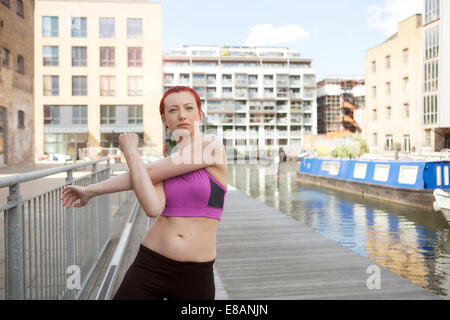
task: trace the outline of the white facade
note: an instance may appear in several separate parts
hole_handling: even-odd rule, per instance
[[[450,3],[447,1],[433,0],[424,0],[424,7],[423,36],[423,80],[422,91],[423,95],[422,106],[422,122],[424,129],[424,139],[429,149],[436,151],[450,147],[450,95],[449,90],[444,90],[450,87],[450,62],[448,58],[450,53]]]
[[[205,119],[206,130],[214,130],[227,146],[232,146],[239,150],[248,150],[255,147],[266,148],[281,146],[298,151],[303,133],[317,134],[316,95],[315,72],[311,67],[311,60],[300,58],[300,53],[283,48],[264,48],[201,46],[186,46],[181,48],[173,49],[170,54],[164,56],[163,74],[164,91],[175,85],[190,86],[198,92],[202,100],[202,108],[206,115]]]

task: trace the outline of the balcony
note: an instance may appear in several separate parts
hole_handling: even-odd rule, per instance
[[[249,110],[249,109],[248,105],[236,105],[235,110],[237,112],[248,112]]]
[[[290,137],[293,138],[301,138],[302,134],[301,135],[301,131],[295,131],[291,130],[290,133]]]
[[[302,122],[302,118],[300,117],[291,117],[291,124],[301,124]]]
[[[250,99],[254,98],[258,98],[259,96],[260,95],[256,92],[249,92],[248,96]]]
[[[259,136],[259,131],[253,130],[249,130],[248,132],[247,130],[246,136],[249,138],[258,138]]]
[[[248,81],[248,85],[251,86],[257,86],[258,84],[258,80],[256,79],[249,79]]]
[[[227,131],[223,131],[223,138],[228,139],[234,139],[234,131],[232,130],[225,130]]]
[[[301,86],[301,81],[299,80],[290,80],[290,86]]]
[[[186,78],[180,78],[179,83],[180,85],[185,86],[190,86],[190,79]]]
[[[301,94],[299,93],[290,93],[290,99],[294,100],[298,99],[296,100],[301,100],[302,98]]]
[[[264,83],[265,87],[266,85],[269,86],[273,86],[274,84],[274,80],[266,80],[265,78]]]
[[[303,85],[304,87],[315,88],[316,86],[316,85],[315,81],[305,80],[304,81]]]
[[[286,92],[281,91],[283,92],[277,92],[277,98],[283,99],[287,99],[288,97],[288,93]]]
[[[164,85],[173,85],[174,83],[174,78],[164,78]]]
[[[259,124],[263,123],[263,118],[259,117],[251,117],[250,115],[249,122],[251,124]]]
[[[225,98],[233,98],[233,93],[231,92],[225,91],[227,92],[222,92],[222,97]]]
[[[193,81],[193,86],[199,86],[206,87],[206,79],[199,79],[194,78]]]
[[[277,112],[282,112],[287,113],[289,110],[288,105],[280,105],[278,106],[277,107]]]
[[[212,92],[207,92],[207,98],[217,98],[217,93],[215,92],[210,91]]]
[[[210,86],[216,86],[216,82],[217,83],[216,79],[207,79],[207,85]]]
[[[222,86],[232,86],[233,84],[232,80],[230,79],[222,79]]]
[[[280,87],[288,87],[289,85],[289,81],[287,79],[285,80],[278,79],[277,82],[277,86]]]
[[[236,117],[235,120],[235,124],[247,124],[247,122],[248,122],[246,117],[240,118],[242,117]]]
[[[264,98],[269,99],[275,99],[275,93],[271,92],[264,92]]]
[[[278,130],[278,137],[285,138],[289,137],[288,136],[288,131],[286,130]]]
[[[248,99],[248,92],[235,92],[235,98],[238,99]]]
[[[277,120],[277,124],[286,124],[287,126],[288,122],[288,119],[286,118],[278,118]]]
[[[238,87],[247,87],[248,85],[248,80],[246,79],[235,79],[235,86]]]

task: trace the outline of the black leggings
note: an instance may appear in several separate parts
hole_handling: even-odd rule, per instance
[[[141,244],[137,256],[125,275],[123,280],[113,299],[114,300],[161,300],[165,298],[169,300],[214,300],[215,296],[215,289],[213,268],[214,260],[207,262],[181,262],[170,259],[146,247]]]

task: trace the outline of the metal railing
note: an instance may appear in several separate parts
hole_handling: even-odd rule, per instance
[[[0,204],[0,215],[4,214],[4,225],[0,227],[0,238],[4,228],[5,251],[3,258],[0,250],[0,288],[4,282],[4,290],[0,290],[0,299],[78,299],[110,240],[112,232],[112,207],[120,207],[123,200],[127,200],[132,193],[129,191],[103,195],[92,198],[85,207],[65,209],[62,204],[61,197],[62,190],[67,184],[84,186],[110,179],[110,158],[103,158],[97,160],[7,177],[0,179],[0,188],[9,188],[8,202]],[[26,182],[44,181],[40,185],[41,190],[38,194],[21,196],[21,186]],[[45,178],[60,173],[66,173],[65,181],[50,185],[50,189],[45,191]],[[80,170],[91,168],[86,174]],[[1,271],[2,263],[4,268],[4,275]],[[73,177],[76,171],[78,177]]]

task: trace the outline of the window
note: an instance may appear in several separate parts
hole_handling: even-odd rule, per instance
[[[18,128],[20,129],[24,129],[25,127],[25,118],[24,120],[25,115],[23,110],[19,110],[18,113]]]
[[[82,38],[87,37],[87,18],[83,17],[72,17],[72,30],[71,28],[72,37],[77,38]]]
[[[142,105],[132,105],[128,106],[128,123],[131,124],[138,124],[143,123],[143,109]]]
[[[140,18],[130,18],[128,19],[127,20],[127,37],[130,38],[142,38],[142,19]]]
[[[391,120],[392,118],[392,109],[391,107],[387,107],[386,110],[386,118],[387,120]]]
[[[403,61],[405,64],[409,62],[409,49],[407,48],[403,50]]]
[[[377,109],[373,109],[372,114],[372,119],[373,121],[377,121]]]
[[[128,47],[128,67],[142,67],[142,48],[140,47]]]
[[[73,46],[72,49],[72,66],[87,66],[87,47],[75,46]]]
[[[437,91],[439,86],[439,62],[436,58],[435,60],[431,61],[425,63],[424,68],[425,68],[424,73],[424,91],[427,92]]]
[[[405,77],[404,79],[403,77],[403,88],[404,92],[409,92],[409,77]]]
[[[391,67],[391,58],[390,56],[386,56],[385,61],[385,63],[386,69],[390,69]]]
[[[392,83],[388,82],[386,84],[386,95],[389,95],[387,96],[391,95],[391,84]]]
[[[44,96],[58,96],[59,94],[59,76],[51,75],[45,75],[43,78],[43,91]]]
[[[128,96],[142,96],[143,94],[143,77],[141,76],[129,76],[128,79]]]
[[[43,65],[46,66],[58,66],[59,62],[59,47],[57,46],[44,46],[43,49]]]
[[[377,95],[377,90],[376,86],[373,86],[372,89],[372,97],[374,97],[374,99]]]
[[[376,147],[378,146],[378,137],[377,133],[373,133],[373,146]]]
[[[393,136],[391,135],[386,135],[386,137],[385,150],[389,151],[393,150]]]
[[[410,116],[410,107],[408,103],[404,104],[404,116],[405,118],[409,118]]]
[[[45,37],[58,37],[58,17],[48,16],[43,16],[42,25],[42,36]]]
[[[24,12],[23,1],[21,0],[17,0],[16,3],[16,12],[19,16],[24,17]]]
[[[425,138],[424,140],[425,146],[431,146],[431,130],[425,130]]]
[[[372,73],[376,73],[376,61],[372,61]]]
[[[115,124],[116,122],[116,106],[111,106],[107,105],[105,106],[101,106],[101,124]]]
[[[428,23],[437,19],[440,17],[440,1],[438,0],[425,0],[425,5],[424,24],[428,24]]]
[[[10,63],[9,64],[10,56],[10,51],[8,49],[4,48],[2,48],[1,55],[2,62],[2,66],[9,67]]]
[[[425,56],[425,60],[431,59],[439,57],[439,36],[440,38],[439,29],[439,25],[434,26],[436,27],[429,28],[424,31],[425,35],[424,44]]]
[[[25,66],[24,57],[20,55],[18,55],[17,60],[17,72],[23,74],[25,73]]]
[[[72,112],[72,124],[76,125],[77,124],[87,124],[87,106],[83,105],[73,105],[75,106],[71,106]]]
[[[87,96],[87,76],[72,76],[72,96]]]
[[[410,137],[409,135],[404,135],[403,138],[403,151],[406,152],[410,152],[411,148],[411,144]]]
[[[99,23],[99,37],[102,38],[114,38],[115,36],[115,18],[100,18]]]
[[[100,95],[103,96],[114,96],[116,93],[115,76],[100,76]]]
[[[44,124],[56,125],[60,124],[60,106],[44,105]]]
[[[423,121],[424,125],[428,125],[437,123],[438,102],[438,98],[437,94],[433,94],[435,95],[428,95],[424,96],[423,113],[424,118]]]
[[[114,67],[115,65],[115,48],[113,47],[100,47],[100,66],[103,67],[107,66]]]
[[[9,0],[1,0],[2,3],[8,7],[11,6],[9,4]]]

